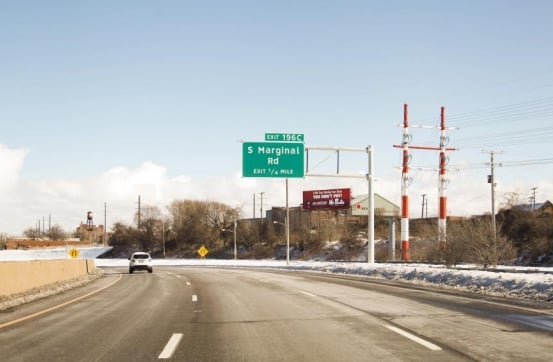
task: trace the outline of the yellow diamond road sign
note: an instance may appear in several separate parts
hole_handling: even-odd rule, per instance
[[[68,253],[71,258],[76,258],[79,256],[79,252],[78,249],[74,248],[73,248],[68,252],[70,253]]]
[[[198,253],[203,259],[208,253],[208,249],[204,246],[202,246],[202,247],[198,249]]]

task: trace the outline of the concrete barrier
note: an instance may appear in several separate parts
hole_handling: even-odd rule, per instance
[[[96,269],[94,261],[86,259],[70,259],[66,260],[42,260],[20,261],[4,261],[0,262],[0,296],[5,296],[22,293],[30,290],[59,282],[73,280],[88,274],[96,273]]]

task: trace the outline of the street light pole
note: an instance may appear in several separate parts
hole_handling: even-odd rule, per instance
[[[234,259],[236,262],[237,258],[237,242],[236,238],[237,232],[237,222],[235,218],[234,223],[233,233],[234,239]]]
[[[165,242],[165,221],[166,220],[162,219],[162,246],[164,259],[166,257]]]

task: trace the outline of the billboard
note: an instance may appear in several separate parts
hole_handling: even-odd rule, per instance
[[[307,210],[322,209],[342,209],[350,207],[351,199],[351,188],[345,188],[343,189],[335,189],[319,190],[303,191],[303,208]]]

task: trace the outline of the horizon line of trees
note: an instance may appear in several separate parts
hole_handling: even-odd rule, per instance
[[[236,244],[242,258],[264,258],[277,256],[285,241],[285,227],[266,219],[261,222],[257,220],[241,220],[241,210],[215,201],[175,200],[162,210],[158,207],[145,205],[134,216],[134,222],[131,226],[120,221],[114,224],[108,238],[108,245],[113,247],[111,256],[123,256],[135,250],[149,251],[158,256],[187,257],[196,256],[197,249],[204,244],[207,248],[211,257],[232,257],[234,250],[234,239],[236,230]],[[553,215],[516,208],[513,201],[496,214],[497,232],[495,237],[489,215],[448,222],[446,248],[438,247],[435,225],[428,223],[412,223],[411,261],[440,261],[448,264],[467,263],[477,263],[485,266],[500,263],[522,263],[526,264],[553,263]],[[329,257],[343,258],[356,257],[365,245],[362,238],[366,225],[351,226],[338,228],[330,223],[322,229],[312,230],[306,225],[290,229],[290,245],[296,252],[307,258],[322,250],[326,241],[339,240],[343,249]],[[29,228],[23,234],[30,238],[46,237],[62,240],[70,235],[56,224],[43,235],[35,228]],[[388,218],[377,219],[375,225],[375,238],[389,239]],[[375,250],[376,260],[386,260],[387,256],[384,250]],[[79,236],[76,230],[71,236]],[[400,249],[395,255],[400,255]]]

